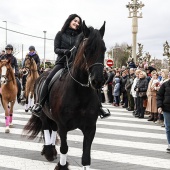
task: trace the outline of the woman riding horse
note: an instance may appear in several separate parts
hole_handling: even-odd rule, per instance
[[[67,137],[67,132],[79,128],[83,134],[83,147],[82,160],[83,170],[90,170],[91,160],[91,147],[96,131],[96,124],[101,104],[98,97],[96,90],[101,88],[104,82],[103,72],[104,64],[104,56],[106,49],[105,44],[103,40],[105,29],[105,22],[99,30],[90,27],[88,29],[84,21],[82,27],[82,32],[78,38],[76,45],[77,47],[77,51],[74,57],[71,68],[69,66],[68,58],[66,55],[66,66],[67,68],[60,78],[56,79],[50,87],[48,99],[46,101],[42,109],[41,113],[38,117],[33,114],[24,129],[27,132],[31,134],[29,138],[36,138],[40,131],[43,132],[43,135],[45,143],[42,153],[49,161],[53,161],[57,154],[55,147],[55,142],[56,136],[57,130],[61,139],[60,154],[60,160],[54,170],[68,170],[67,155],[68,150]],[[40,100],[39,99],[39,94],[41,90],[42,85],[46,79],[46,78],[49,73],[45,72],[38,78],[35,84],[35,89],[36,101]]]
[[[10,44],[9,44],[5,47],[6,53],[5,55],[1,57],[1,60],[5,60],[3,59],[9,60],[12,67],[15,71],[14,70],[15,74],[15,77],[17,84],[18,89],[17,98],[18,103],[22,102],[21,101],[21,97],[20,99],[21,95],[21,84],[18,78],[19,72],[17,60],[13,55],[12,53],[13,51],[13,46]]]
[[[56,61],[56,65],[48,76],[46,80],[43,85],[42,90],[40,94],[40,103],[35,104],[32,109],[32,111],[35,115],[39,116],[43,106],[46,100],[48,93],[48,86],[51,80],[56,73],[57,72],[66,65],[66,59],[65,55],[68,56],[70,63],[72,60],[72,55],[70,50],[74,47],[77,37],[82,31],[81,29],[82,23],[81,17],[76,14],[71,14],[67,19],[61,30],[57,34],[54,41],[54,52],[59,55]],[[100,114],[102,118],[104,118],[110,116],[110,115],[109,111],[108,113],[103,110],[101,105]]]
[[[0,60],[0,64],[1,82],[1,97],[2,105],[5,111],[5,124],[6,128],[5,129],[5,133],[9,133],[10,131],[9,127],[12,127],[13,109],[16,100],[17,92],[17,86],[13,69],[11,66],[10,61],[11,60]]]
[[[25,107],[25,112],[28,112],[28,109],[32,107],[32,100],[34,96],[34,86],[35,82],[39,76],[37,68],[37,65],[33,57],[28,55],[27,55],[25,59],[24,67],[27,69],[28,69],[29,72],[26,79],[25,92],[24,90],[26,100]]]
[[[35,62],[37,66],[37,70],[39,74],[40,63],[40,59],[36,51],[34,46],[30,46],[29,48],[29,52],[26,56],[27,59],[28,57],[34,59]],[[25,60],[24,59],[23,66],[23,71],[26,71],[22,73],[25,75],[22,77],[22,80],[23,92],[22,99],[20,100],[24,100],[25,96],[25,88],[26,82],[27,78],[26,80],[27,75],[26,74],[27,70],[24,68],[25,64]]]

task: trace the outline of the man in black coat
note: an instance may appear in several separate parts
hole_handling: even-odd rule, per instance
[[[169,80],[165,82],[161,85],[161,86],[157,94],[157,103],[158,113],[163,113],[164,117],[165,128],[166,130],[168,145],[167,152],[170,153],[170,80]]]
[[[111,68],[109,68],[108,78],[105,83],[105,85],[108,85],[108,93],[109,103],[113,103],[113,99],[112,90],[112,82],[115,75],[114,74]]]

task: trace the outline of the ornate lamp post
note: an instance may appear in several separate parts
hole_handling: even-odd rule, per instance
[[[136,57],[136,46],[137,40],[138,24],[138,18],[142,18],[142,11],[140,14],[138,9],[140,8],[141,10],[143,6],[144,8],[144,4],[142,4],[141,0],[139,4],[138,0],[131,0],[132,2],[131,4],[129,1],[128,5],[125,6],[129,9],[129,17],[127,18],[132,18],[132,58],[134,58],[134,60],[135,64],[137,60]]]

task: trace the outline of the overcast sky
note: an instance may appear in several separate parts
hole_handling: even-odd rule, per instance
[[[7,28],[13,30],[37,36],[44,37],[43,30],[47,31],[47,38],[54,39],[57,32],[60,30],[68,16],[73,13],[80,15],[82,19],[86,21],[86,25],[96,28],[100,28],[105,20],[106,22],[106,29],[104,39],[108,50],[117,43],[121,44],[125,42],[131,45],[132,43],[132,38],[131,27],[132,19],[128,18],[128,14],[129,12],[126,6],[132,0],[48,0],[50,1],[42,0],[0,0],[0,27],[5,27],[5,23],[2,21],[7,21]],[[141,0],[146,5],[142,8],[143,18],[138,19],[138,27],[137,42],[142,43],[144,47],[143,50],[150,53],[154,57],[161,59],[163,51],[163,45],[167,39],[170,44],[170,0]],[[27,52],[30,45],[34,45],[39,54],[40,58],[43,59],[44,55],[44,40],[30,37],[14,33],[8,31],[8,43],[21,47],[22,43],[24,46],[24,57]],[[53,47],[53,41],[47,40],[46,47],[46,59],[55,59]],[[0,48],[5,47],[5,30],[0,29]],[[23,57],[21,51],[17,56],[19,58]]]

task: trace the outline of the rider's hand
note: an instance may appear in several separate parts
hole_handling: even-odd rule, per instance
[[[64,55],[70,56],[71,55],[71,51],[69,49],[65,49],[67,50],[64,50]]]
[[[162,113],[162,108],[160,106],[158,109],[158,113]]]

